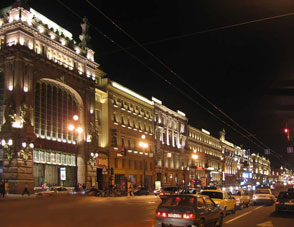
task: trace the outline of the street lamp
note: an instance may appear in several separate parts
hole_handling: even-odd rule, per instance
[[[68,130],[73,133],[77,133],[75,134],[79,135],[83,132],[83,128],[78,125],[77,121],[79,120],[79,116],[78,115],[74,115],[73,117],[73,121],[75,122],[69,124],[68,126]]]
[[[94,168],[95,167],[97,162],[96,162],[99,155],[97,154],[99,153],[94,152],[96,153],[92,152],[91,152],[90,156],[91,154],[91,156],[89,160],[89,162],[92,168]]]
[[[141,138],[142,139],[139,143],[139,145],[143,150],[146,155],[146,149],[148,148],[149,144],[145,141],[146,137],[145,135],[142,135]],[[145,182],[146,184],[145,179],[145,159],[143,156],[143,180],[144,182],[143,183],[145,187]]]
[[[29,155],[32,153],[34,146],[34,145],[31,141],[30,143],[22,142],[22,147],[21,151],[22,155],[24,161],[27,161],[29,159]]]
[[[198,160],[199,156],[196,154],[196,150],[194,150],[192,155],[191,156],[194,161]],[[196,163],[195,165],[195,179],[196,177]],[[198,178],[198,177],[197,176],[197,178]]]
[[[7,143],[5,139],[2,139],[1,142],[1,146],[3,149],[5,155],[5,153],[7,154],[7,158],[9,161],[13,158],[12,155],[13,147],[12,149],[13,141],[12,139],[8,139]]]

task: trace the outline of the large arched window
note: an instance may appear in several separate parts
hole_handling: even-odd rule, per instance
[[[36,84],[35,89],[35,106],[34,111],[35,129],[35,133],[38,137],[45,138],[49,140],[55,140],[61,142],[75,143],[76,141],[75,135],[68,129],[68,125],[72,122],[73,116],[78,113],[78,103],[74,96],[70,91],[65,88],[51,82],[45,81],[41,81]]]

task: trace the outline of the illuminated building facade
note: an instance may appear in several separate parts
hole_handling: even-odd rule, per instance
[[[109,170],[113,169],[113,173],[110,172],[111,183],[117,185],[122,191],[126,191],[127,187],[130,183],[134,186],[146,186],[151,190],[154,186],[154,147],[153,106],[153,101],[146,98],[114,81],[104,78],[102,81],[101,89],[107,93],[107,107],[102,112],[105,113],[105,119],[102,123],[105,129],[105,136],[102,140],[108,148],[109,154]]]
[[[162,186],[171,185],[177,185],[184,184],[188,182],[188,176],[187,171],[183,170],[187,167],[188,158],[185,152],[186,141],[187,127],[187,122],[188,120],[183,112],[179,111],[176,112],[170,109],[163,105],[161,101],[155,98],[152,98],[154,104],[154,108],[155,146],[156,153],[155,157],[156,169],[156,181],[159,181]]]
[[[190,180],[197,180],[201,181],[202,185],[211,183],[218,184],[222,179],[223,157],[221,144],[219,139],[211,136],[209,131],[205,130],[204,129],[200,130],[188,125],[187,150],[190,155],[189,163],[188,165],[190,169]],[[197,155],[195,159],[192,159],[193,155]]]
[[[10,193],[20,193],[26,185],[31,192],[36,187],[43,185],[58,185],[73,186],[77,183],[90,184],[89,172],[92,172],[89,162],[91,148],[89,129],[95,101],[95,87],[99,80],[97,76],[104,73],[98,69],[99,65],[94,60],[94,51],[86,47],[86,35],[87,20],[82,24],[83,36],[79,45],[72,39],[72,34],[36,11],[26,5],[25,1],[17,1],[14,5],[1,10],[0,27],[0,92],[1,160],[1,178],[8,180]]]

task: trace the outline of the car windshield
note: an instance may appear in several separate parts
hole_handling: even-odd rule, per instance
[[[270,191],[268,190],[258,190],[254,193],[257,194],[270,194]]]
[[[176,191],[179,189],[175,187],[167,187],[162,189],[164,190],[162,191]]]
[[[223,193],[219,192],[208,191],[204,191],[200,193],[203,195],[207,195],[211,198],[219,199],[223,199]]]
[[[241,196],[241,191],[236,191],[232,192],[232,196],[233,195]]]
[[[161,206],[170,207],[192,207],[194,204],[195,199],[194,197],[186,196],[173,196],[168,198],[162,202]]]
[[[294,199],[294,192],[281,192],[278,197],[278,199]]]

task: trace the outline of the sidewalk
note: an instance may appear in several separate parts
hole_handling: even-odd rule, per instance
[[[26,194],[22,196],[21,194],[5,194],[4,198],[1,193],[0,200],[0,201],[2,200],[6,200],[21,199],[29,199],[36,198],[36,195],[34,194],[32,194],[29,196]]]

